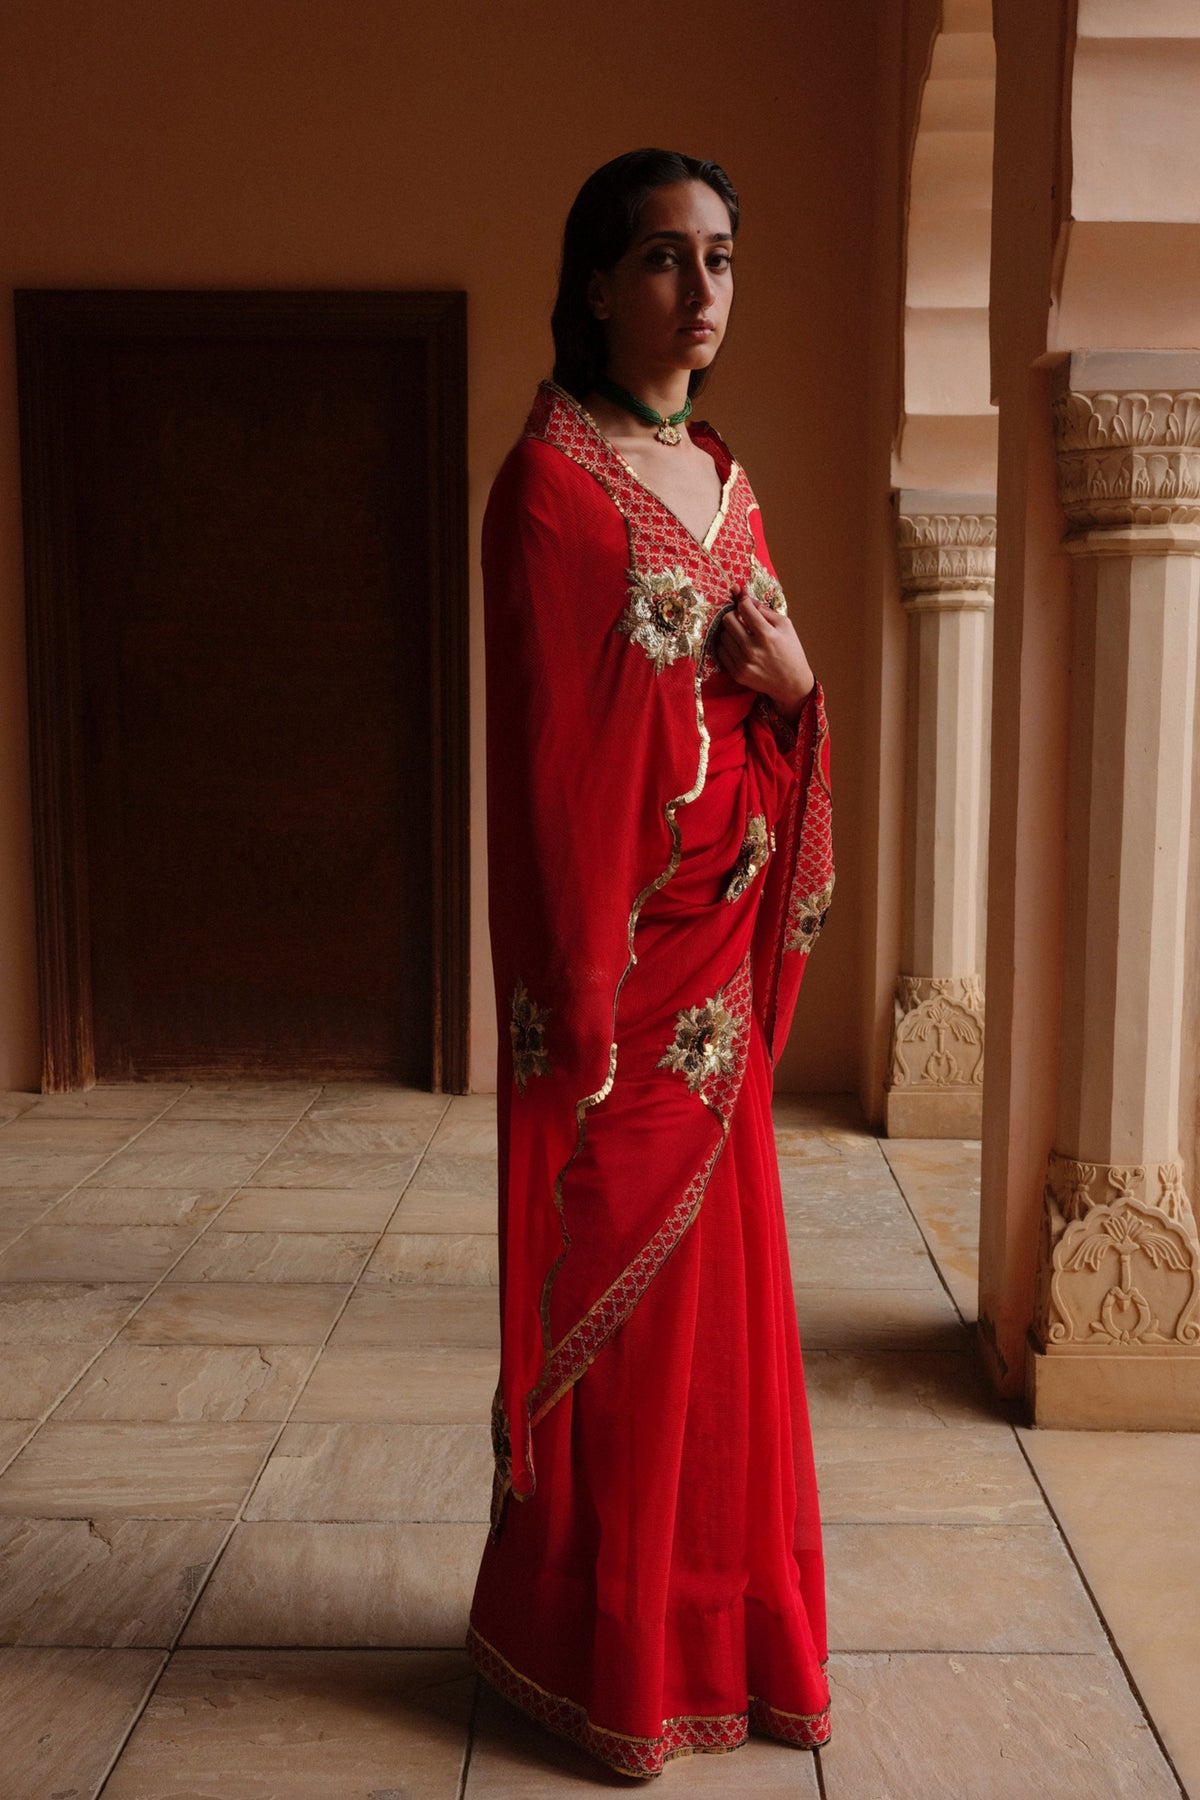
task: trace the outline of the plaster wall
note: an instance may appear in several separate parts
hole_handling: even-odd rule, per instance
[[[871,723],[868,616],[876,614],[887,502],[863,528],[864,447],[882,414],[865,345],[892,323],[871,317],[871,198],[876,50],[889,36],[870,0],[795,8],[748,0],[735,19],[713,0],[580,8],[537,0],[506,8],[468,0],[451,12],[426,0],[399,8],[388,0],[105,0],[10,0],[0,13],[0,183],[5,211],[0,287],[6,308],[12,287],[462,287],[469,295],[471,560],[489,484],[551,359],[548,326],[562,218],[583,176],[618,151],[654,141],[724,162],[744,196],[733,330],[704,402],[755,481],[788,600],[829,698],[837,804],[838,891],[777,1079],[783,1089],[853,1088],[862,1064],[864,936],[877,730]],[[11,326],[0,334],[0,1086],[36,1087],[39,1065],[30,834],[15,379]],[[472,590],[472,1086],[492,1086],[495,1038],[485,906],[481,603],[477,575]]]

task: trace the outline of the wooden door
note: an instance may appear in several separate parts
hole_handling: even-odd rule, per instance
[[[89,1080],[267,1074],[396,1079],[423,1086],[465,1086],[465,743],[462,296],[23,293],[19,299],[35,766],[39,771],[40,905],[48,1086],[85,1085]]]

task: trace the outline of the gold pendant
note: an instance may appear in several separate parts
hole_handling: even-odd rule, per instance
[[[668,421],[664,420],[659,426],[655,433],[656,439],[665,445],[677,445],[681,440],[680,433],[676,427]]]

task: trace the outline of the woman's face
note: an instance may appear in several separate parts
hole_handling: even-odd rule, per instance
[[[651,190],[628,248],[611,270],[594,273],[587,297],[595,315],[603,323],[609,369],[630,375],[709,366],[725,334],[733,294],[731,226],[728,212],[722,198],[703,181],[687,181]]]

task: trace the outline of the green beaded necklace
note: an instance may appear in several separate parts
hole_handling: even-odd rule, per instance
[[[658,427],[655,433],[657,440],[668,445],[676,445],[682,440],[677,426],[687,420],[693,410],[690,394],[683,408],[671,415],[663,415],[604,375],[595,377],[594,386],[604,397],[646,422]]]

